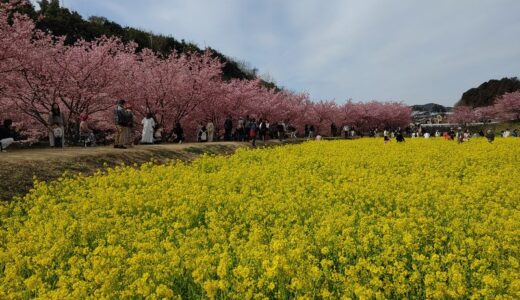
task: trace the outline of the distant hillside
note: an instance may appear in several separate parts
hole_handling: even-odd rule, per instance
[[[520,90],[520,81],[516,76],[511,78],[503,78],[500,80],[490,80],[482,84],[476,88],[472,88],[465,92],[457,103],[456,106],[460,105],[474,107],[488,106],[494,104],[494,100],[499,96],[508,93]]]
[[[419,105],[412,105],[411,108],[414,111],[424,112],[435,113],[443,113],[452,111],[453,107],[446,107],[439,104],[431,103],[427,103],[429,104]]]
[[[205,50],[192,43],[183,40],[179,41],[170,36],[157,35],[147,31],[130,27],[124,27],[103,17],[93,16],[86,21],[77,12],[68,10],[67,8],[60,7],[59,0],[43,0],[38,2],[40,9],[38,10],[32,5],[27,6],[23,12],[31,16],[35,21],[37,28],[49,32],[57,36],[66,36],[66,44],[72,44],[81,38],[89,41],[104,35],[117,37],[126,42],[132,41],[138,44],[138,50],[145,48],[153,49],[157,53],[164,55],[168,55],[174,50],[180,53],[201,53]],[[209,48],[219,60],[224,64],[223,71],[223,80],[236,79],[253,79],[257,77],[257,69],[251,67],[246,63],[236,61],[213,49]],[[279,89],[274,83],[264,81],[264,86]]]

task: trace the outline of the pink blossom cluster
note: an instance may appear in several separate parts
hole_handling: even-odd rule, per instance
[[[47,116],[53,103],[58,103],[64,113],[68,131],[76,127],[80,114],[87,114],[97,129],[109,131],[113,129],[113,110],[116,100],[123,99],[132,105],[137,121],[150,112],[168,133],[178,121],[185,127],[188,138],[194,138],[196,123],[212,121],[218,130],[222,130],[225,118],[231,116],[234,120],[248,115],[257,119],[267,119],[272,123],[280,121],[291,124],[301,133],[305,124],[313,124],[318,132],[327,133],[333,121],[338,127],[345,125],[353,126],[361,130],[404,127],[410,124],[411,110],[401,102],[379,102],[357,103],[350,101],[340,105],[332,101],[312,101],[308,94],[264,88],[260,79],[222,81],[222,63],[209,50],[202,54],[182,54],[174,52],[166,57],[162,57],[147,49],[138,52],[135,43],[123,43],[120,39],[104,37],[90,42],[80,41],[73,45],[66,45],[63,38],[58,38],[37,30],[29,17],[13,11],[21,1],[0,2],[0,106],[0,118],[12,118],[25,133],[33,137],[44,136],[47,131]]]
[[[507,93],[496,98],[493,105],[473,108],[468,106],[459,106],[455,108],[454,112],[450,117],[449,121],[452,123],[462,124],[466,124],[478,122],[482,122],[486,123],[492,121],[515,121],[520,120],[520,91],[509,93]]]

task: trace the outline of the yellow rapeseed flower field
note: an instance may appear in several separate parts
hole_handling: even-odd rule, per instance
[[[204,156],[190,164],[178,162],[159,166],[148,163],[138,168],[120,167],[88,177],[64,178],[47,184],[39,182],[30,194],[0,207],[0,299],[118,299],[208,298],[221,299],[389,299],[448,299],[520,299],[520,139],[498,139],[493,145],[477,138],[461,145],[441,140],[412,139],[403,144],[384,144],[381,139],[362,139],[354,141],[325,141],[258,150],[241,150],[229,157]]]

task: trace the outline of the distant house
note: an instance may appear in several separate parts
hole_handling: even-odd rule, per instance
[[[451,107],[446,107],[438,104],[432,103],[421,105],[415,105],[411,106],[412,112],[412,119],[414,124],[440,124],[447,123],[447,116],[452,114],[453,108]]]

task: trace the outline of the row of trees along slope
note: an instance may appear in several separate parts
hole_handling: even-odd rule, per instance
[[[493,120],[498,121],[520,121],[520,80],[516,77],[504,78],[500,80],[490,80],[482,84],[478,87],[470,89],[464,93],[456,105],[453,114],[449,121],[460,124],[465,124],[477,122],[487,123]]]
[[[38,2],[40,9],[36,11],[33,5],[25,5],[22,12],[32,17],[37,29],[54,34],[56,36],[61,36],[65,37],[64,43],[68,45],[72,45],[80,40],[91,41],[104,36],[109,37],[116,37],[125,43],[132,42],[136,43],[138,51],[147,48],[163,56],[167,56],[174,51],[178,53],[197,53],[202,54],[204,51],[194,44],[183,40],[179,41],[172,37],[155,34],[142,30],[130,27],[124,27],[101,16],[90,16],[87,21],[79,14],[64,7],[60,7],[59,0],[44,0]],[[227,80],[232,79],[255,79],[257,70],[248,66],[246,62],[242,61],[240,62],[229,58],[215,49],[210,49],[214,57],[218,58],[223,65],[222,72],[223,79]],[[268,87],[273,87],[277,88],[275,84],[271,82],[264,81],[261,83]]]
[[[188,51],[189,44],[181,43],[183,50],[178,50],[175,45],[164,53],[152,50],[131,40],[128,36],[118,37],[108,36],[102,31],[84,38],[78,33],[94,31],[75,27],[87,27],[76,14],[60,8],[56,1],[41,3],[44,14],[57,17],[30,17],[39,14],[29,2],[11,1],[1,4],[0,19],[0,102],[2,109],[0,117],[12,117],[26,133],[35,137],[47,135],[47,116],[53,103],[59,103],[65,115],[67,136],[74,137],[77,132],[79,115],[83,113],[90,115],[95,127],[106,132],[112,130],[112,109],[116,99],[125,99],[132,104],[138,120],[148,113],[152,113],[167,132],[171,132],[176,122],[182,122],[189,137],[193,137],[197,122],[213,121],[218,129],[222,126],[225,117],[230,116],[235,120],[242,116],[250,115],[257,118],[267,118],[273,122],[282,120],[290,123],[302,132],[305,124],[312,124],[323,133],[327,131],[331,122],[351,125],[363,130],[378,127],[406,127],[410,121],[410,108],[399,102],[380,102],[356,103],[349,101],[341,105],[329,100],[313,102],[306,93],[297,93],[272,87],[253,74],[244,73],[244,78],[225,75],[226,66],[232,62],[222,62],[222,56],[209,49]],[[59,21],[62,14],[78,22],[70,21],[62,36],[37,28],[43,24],[48,27],[57,26],[66,20]],[[106,28],[94,22],[93,28]],[[129,35],[132,30],[127,28],[123,30]]]

